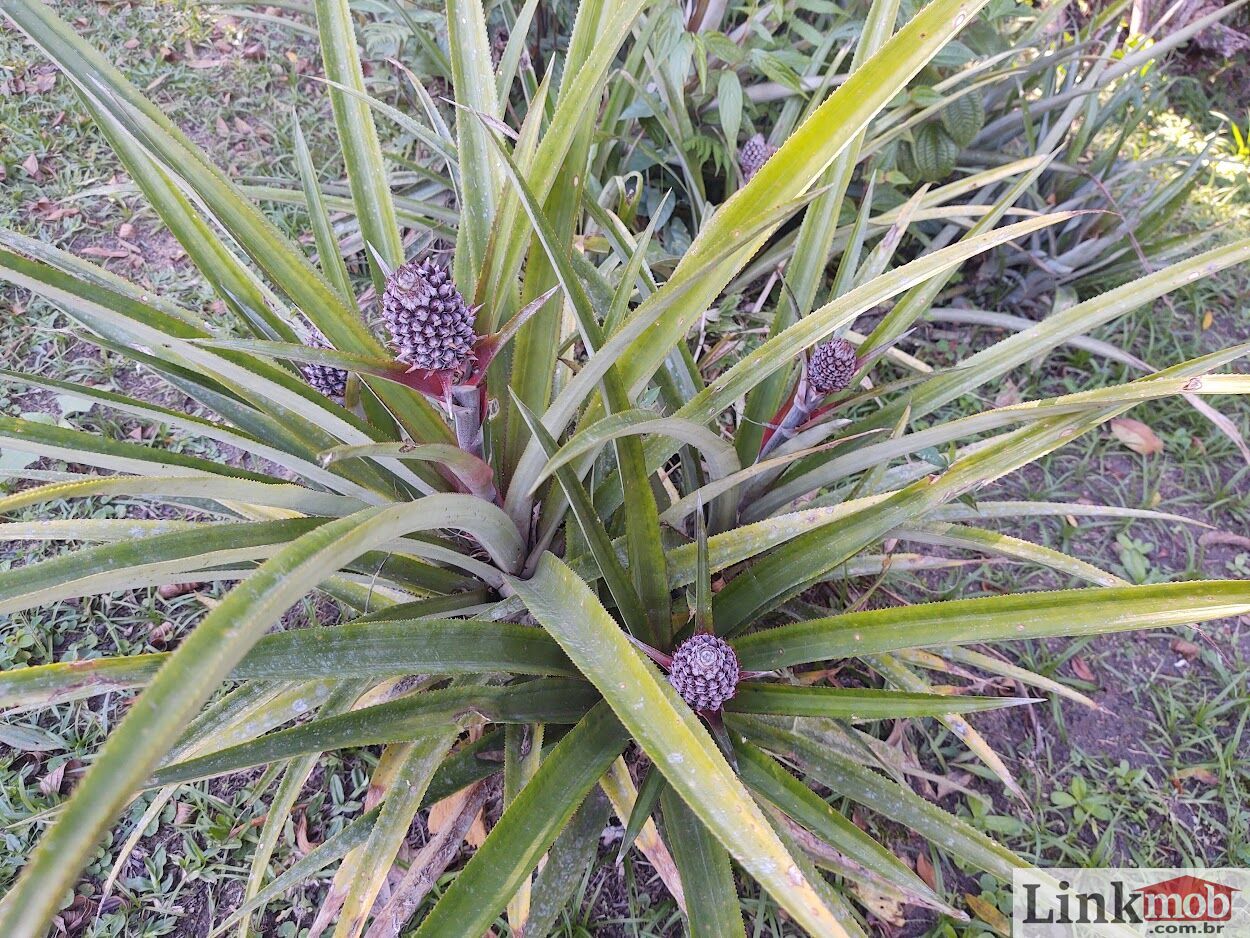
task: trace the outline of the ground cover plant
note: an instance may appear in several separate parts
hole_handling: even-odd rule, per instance
[[[236,583],[174,651],[14,669],[0,680],[6,704],[32,708],[145,687],[50,824],[0,913],[7,934],[38,934],[62,906],[98,841],[141,788],[160,791],[135,830],[147,827],[180,783],[266,765],[273,783],[244,902],[221,927],[237,927],[300,879],[339,863],[315,927],[353,933],[481,934],[503,914],[514,933],[545,933],[585,873],[611,804],[700,935],[743,931],[731,860],[809,934],[858,933],[882,898],[967,917],[800,779],[860,802],[970,866],[1002,879],[1023,860],[911,792],[918,771],[864,729],[884,719],[935,717],[1011,791],[1019,787],[1000,757],[960,714],[1021,704],[1024,698],[941,692],[921,672],[971,668],[1062,694],[1055,682],[967,648],[967,644],[1201,622],[1250,612],[1244,582],[1149,583],[1126,558],[1124,576],[982,525],[1009,516],[1157,517],[1148,510],[988,498],[986,488],[1145,401],[1174,396],[1237,437],[1206,397],[1244,394],[1247,378],[1223,373],[1245,346],[1199,356],[1137,381],[957,414],[952,406],[1065,342],[1115,359],[1084,333],[1250,257],[1250,245],[1235,241],[1129,279],[1035,322],[984,321],[1024,330],[938,369],[897,345],[965,264],[1047,232],[1086,232],[1087,215],[1019,210],[1106,83],[1137,74],[1187,33],[1067,77],[1088,87],[1052,103],[1033,153],[880,203],[872,189],[911,185],[907,169],[855,172],[911,114],[925,138],[947,99],[901,94],[984,4],[939,2],[900,18],[897,3],[875,2],[846,46],[846,75],[796,113],[762,165],[720,164],[725,201],[709,202],[704,172],[650,102],[668,9],[590,3],[577,11],[558,70],[509,41],[493,65],[485,10],[452,3],[445,54],[453,110],[401,72],[413,107],[402,111],[367,98],[347,6],[319,3],[316,20],[349,187],[321,186],[307,147],[295,137],[298,178],[238,186],[53,12],[33,2],[2,8],[59,68],[221,303],[217,320],[36,240],[8,232],[0,264],[6,279],[57,304],[98,347],[136,362],[199,405],[193,414],[46,375],[9,372],[10,379],[246,454],[243,460],[129,442],[32,419],[4,418],[7,448],[63,460],[65,470],[15,470],[38,485],[0,501],[6,513],[115,494],[188,509],[165,517],[12,521],[4,537],[95,544],[3,574],[2,609],[18,614],[112,591],[191,582]],[[884,609],[812,608],[813,587],[926,563],[894,543],[970,547],[1095,586]],[[323,751],[382,744],[366,802],[343,828],[275,878],[268,859]],[[708,346],[708,322],[761,279],[777,292],[763,341],[733,350]],[[394,885],[387,881],[418,810],[453,794],[451,820]],[[267,221],[250,197],[306,205],[317,262]],[[343,624],[263,635],[313,590],[347,610]],[[476,855],[445,886],[433,889],[484,803],[503,806]],[[373,112],[413,140],[404,173],[387,178]],[[838,659],[863,665],[840,686],[818,685]],[[1128,238],[1113,227],[1099,253],[1122,259]],[[1181,174],[1154,210],[1163,211],[1193,178]]]

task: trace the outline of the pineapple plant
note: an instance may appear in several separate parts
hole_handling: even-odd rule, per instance
[[[1250,378],[1223,371],[1250,350],[1241,344],[1121,385],[947,418],[943,408],[1061,345],[1200,278],[1250,259],[1250,241],[1205,250],[1077,303],[942,370],[895,348],[965,262],[1077,217],[1061,209],[1001,224],[1039,177],[1041,157],[965,179],[986,208],[962,236],[911,257],[898,250],[918,208],[949,223],[967,216],[947,191],[880,213],[868,198],[845,223],[851,180],[890,131],[891,102],[985,5],[985,0],[934,0],[896,29],[899,0],[873,0],[845,82],[820,94],[774,152],[743,160],[744,186],[706,213],[688,176],[693,241],[669,253],[646,211],[626,222],[594,198],[612,172],[628,107],[645,94],[653,18],[672,13],[641,0],[581,0],[558,80],[513,48],[494,70],[485,7],[476,0],[447,0],[452,127],[430,106],[418,117],[368,95],[347,0],[313,4],[370,291],[351,278],[303,142],[295,160],[318,251],[316,264],[127,79],[40,0],[0,0],[0,11],[56,64],[231,318],[226,328],[70,253],[0,231],[0,278],[54,302],[102,348],[130,358],[216,415],[214,421],[74,383],[84,399],[258,456],[258,469],[18,418],[0,417],[0,444],[63,462],[65,469],[19,471],[30,486],[0,498],[0,514],[119,494],[187,508],[187,518],[152,532],[98,520],[0,524],[6,540],[68,540],[85,546],[0,573],[0,613],[12,615],[110,591],[188,582],[219,583],[225,592],[174,651],[47,664],[0,673],[0,702],[27,709],[122,692],[136,695],[0,903],[0,935],[42,936],[101,842],[143,790],[167,799],[180,785],[267,765],[276,776],[243,903],[214,927],[247,936],[273,896],[321,870],[335,870],[316,927],[363,935],[483,935],[504,914],[513,935],[544,935],[558,913],[544,859],[569,842],[594,844],[609,804],[680,902],[691,935],[744,936],[733,863],[811,936],[866,934],[861,904],[872,894],[966,918],[955,904],[815,793],[822,786],[914,831],[961,864],[1007,881],[1024,861],[900,782],[867,723],[910,718],[942,721],[1010,792],[1013,774],[964,716],[1035,699],[936,692],[919,663],[969,644],[1175,626],[1250,612],[1250,585],[1234,580],[1131,585],[1089,563],[987,530],[989,518],[1131,513],[1128,509],[994,498],[994,483],[1148,399],[1247,394]],[[812,586],[909,566],[883,543],[933,540],[1024,560],[1082,587],[869,609],[812,608]],[[371,806],[289,868],[270,875],[272,850],[322,752],[381,745]],[[695,335],[710,306],[783,249],[788,287],[761,342],[709,372],[695,365]],[[404,189],[390,180],[374,120],[395,120],[418,141],[454,241],[450,262],[405,254],[402,227],[420,227]],[[450,797],[458,837],[492,796],[502,810],[482,844],[436,897],[429,894],[455,853],[434,850],[385,891],[414,817]],[[334,599],[344,621],[318,629],[276,631],[286,609],[311,593]],[[821,686],[804,676],[849,658],[877,676],[872,686]],[[910,458],[938,445],[953,454],[945,467]],[[637,787],[626,757],[640,750],[651,763]],[[10,371],[6,381],[50,388],[50,378]],[[1054,683],[1013,667],[1013,679],[1045,689]]]

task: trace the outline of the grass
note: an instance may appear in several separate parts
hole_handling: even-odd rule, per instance
[[[1046,864],[1245,865],[1250,862],[1249,770],[1250,624],[1241,621],[1198,635],[1177,633],[1021,646],[1021,663],[1093,695],[1102,712],[1056,702],[973,721],[1008,758],[1031,802],[1012,805],[955,738],[934,722],[914,722],[903,743],[918,761],[959,772],[974,793],[944,801],[1030,858]],[[328,109],[315,81],[316,53],[307,38],[280,26],[215,15],[200,5],[180,2],[139,7],[78,5],[78,24],[198,142],[237,177],[292,176],[290,112],[297,109],[326,179],[341,172],[327,142]],[[130,194],[105,143],[85,119],[65,81],[6,31],[0,33],[0,166],[5,174],[0,224],[144,277],[152,288],[211,314],[209,301],[172,240]],[[93,935],[198,935],[238,902],[272,778],[260,772],[221,782],[180,787],[121,866],[114,901],[99,910],[93,898],[119,857],[120,841],[101,845],[77,903],[63,914],[71,933]],[[1166,400],[1133,413],[1157,431],[1166,447],[1160,456],[1138,456],[1107,433],[1083,438],[1011,482],[1007,493],[1019,498],[1095,500],[1179,512],[1231,533],[1250,529],[1250,473],[1228,441],[1183,401]],[[124,698],[61,705],[38,720],[11,712],[0,726],[0,887],[7,886],[25,859],[44,811],[53,809],[126,706]],[[143,591],[99,597],[8,618],[0,624],[0,667],[166,649],[204,613],[200,595]],[[1250,543],[1203,543],[1202,530],[1150,522],[1051,519],[1028,525],[1028,535],[1058,549],[1101,559],[1105,569],[1134,581],[1250,573]],[[1250,277],[1232,271],[1121,321],[1101,335],[1153,364],[1165,364],[1250,335]],[[0,321],[5,363],[55,377],[156,394],[155,383],[78,340],[53,308],[8,290],[0,295],[17,312]],[[586,878],[557,926],[559,935],[664,935],[679,925],[678,913],[645,863],[631,857],[619,879]],[[371,751],[328,756],[305,789],[275,858],[276,869],[340,828],[367,798]],[[887,580],[889,590],[915,600],[1060,586],[1060,581],[1003,563]],[[1023,399],[1096,387],[1125,377],[1123,367],[1070,350],[1044,370],[1021,369],[1012,377]],[[86,411],[73,399],[0,386],[0,409],[127,437],[140,425]],[[1175,224],[1177,235],[1224,221],[1242,225],[1249,187],[1215,174]],[[287,937],[306,933],[321,900],[316,886],[300,889],[272,904],[264,934]],[[793,935],[794,927],[763,897],[751,890],[742,899],[749,935]],[[1009,913],[1004,890],[937,861],[925,851],[948,890],[971,893]],[[116,498],[59,505],[57,517],[134,517],[133,504]],[[911,340],[946,343],[952,358],[985,336],[930,326]],[[917,917],[908,931],[978,935],[988,929]],[[923,867],[920,844],[900,829],[883,832],[900,854]],[[1188,127],[1204,127],[1201,93],[1167,120]],[[304,227],[295,208],[272,207],[276,221],[291,231]],[[0,567],[27,557],[26,547],[0,547]],[[290,618],[313,621],[328,611],[308,602]],[[131,806],[130,826],[139,823],[153,798],[149,793]],[[1180,136],[1143,141],[1144,150],[1185,144]],[[727,335],[742,331],[725,313],[716,328]],[[0,467],[24,464],[19,454],[0,453]],[[1245,435],[1250,425],[1244,412],[1233,414]]]

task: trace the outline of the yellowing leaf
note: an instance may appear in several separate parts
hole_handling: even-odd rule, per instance
[[[1214,786],[1219,784],[1219,779],[1217,775],[1208,768],[1199,766],[1194,766],[1182,769],[1176,772],[1174,776],[1175,780],[1180,781],[1191,779],[1205,785]]]
[[[987,924],[997,934],[1007,938],[1011,936],[1011,923],[999,910],[994,904],[980,897],[965,893],[965,900],[969,908],[979,919]]]
[[[1164,447],[1162,441],[1150,427],[1140,421],[1129,418],[1117,418],[1110,422],[1112,433],[1131,450],[1143,455],[1152,455],[1162,452]]]
[[[902,927],[907,921],[905,905],[896,897],[874,889],[867,883],[861,882],[852,884],[853,891],[875,917],[883,922],[896,927]]]

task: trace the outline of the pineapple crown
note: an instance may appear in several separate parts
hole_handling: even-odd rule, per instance
[[[822,394],[827,394],[847,388],[859,366],[856,347],[843,338],[837,338],[817,346],[810,353],[807,375],[811,386]]]
[[[679,645],[672,655],[668,678],[672,685],[687,704],[696,711],[716,711],[735,695],[741,673],[737,657],[732,647],[722,639],[712,634],[696,634]]]
[[[389,275],[383,295],[383,315],[399,360],[424,371],[463,373],[473,357],[473,350],[477,337],[474,326],[474,315],[453,282],[448,268],[427,257],[419,261],[413,259],[399,266]]]

